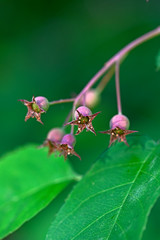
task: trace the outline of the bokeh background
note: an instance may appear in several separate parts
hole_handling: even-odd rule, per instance
[[[79,1],[73,0],[50,1],[34,0],[23,1],[17,0],[0,0],[0,7],[0,93],[1,111],[0,126],[1,140],[0,156],[30,142],[41,144],[45,138],[49,130],[54,127],[61,127],[72,105],[68,103],[51,107],[47,113],[42,116],[43,126],[33,119],[25,123],[24,118],[27,110],[17,99],[24,99],[31,100],[32,96],[45,96],[51,101],[71,97],[80,92],[81,90],[91,78],[103,65],[113,55],[132,40],[160,25],[160,0],[120,0],[83,0]],[[160,137],[160,113],[159,109],[160,85],[160,73],[156,69],[156,57],[160,48],[160,36],[136,48],[129,55],[122,65],[120,73],[123,113],[129,117],[131,124],[131,129],[137,130],[142,134],[147,135],[157,141]],[[48,228],[56,213],[61,206],[72,186],[71,185],[51,203],[48,207],[10,236],[5,240],[44,240]],[[110,137],[98,133],[96,137],[91,133],[84,132],[77,137],[76,151],[83,157],[81,163],[77,158],[73,157],[69,160],[77,172],[84,174],[106,148]],[[95,131],[107,130],[110,118],[117,112],[114,80],[114,76],[101,96],[101,102],[92,112],[103,111],[94,121]],[[143,239],[147,240],[152,239],[156,240],[160,239],[159,219],[160,211],[160,201],[157,202],[151,213]],[[67,126],[67,131],[71,130]]]

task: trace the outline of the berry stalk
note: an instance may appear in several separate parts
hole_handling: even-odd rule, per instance
[[[120,87],[119,72],[119,64],[120,66],[119,61],[116,62],[115,73],[115,78],[116,88],[117,102],[118,114],[122,114],[121,99],[120,91]]]
[[[82,90],[79,94],[75,99],[73,104],[73,108],[72,110],[73,114],[74,114],[76,106],[79,101],[86,92],[95,84],[98,80],[112,65],[116,64],[116,62],[121,60],[126,54],[138,46],[146,41],[151,39],[159,35],[160,35],[160,27],[157,28],[145,34],[133,41],[123,48],[109,60],[105,63],[105,64],[96,74],[88,83]]]
[[[107,70],[112,66],[119,62],[132,50],[146,41],[147,41],[159,35],[160,35],[160,26],[155,29],[145,34],[133,41],[123,48],[116,54],[110,59],[106,62],[104,66],[98,71],[88,83],[77,96],[74,101],[73,104],[72,113],[72,117],[74,120],[74,113],[76,109],[76,107],[78,103],[85,93],[98,81],[100,77],[104,75]],[[118,107],[118,112],[121,112],[121,103],[119,97],[120,99],[120,92],[119,92],[117,97]],[[71,134],[73,134],[74,130],[74,125],[72,125],[71,128]]]
[[[62,104],[60,103],[74,102],[75,100],[75,98],[71,98],[69,99],[63,99],[49,102],[49,105]]]
[[[96,89],[100,95],[104,89],[112,77],[115,71],[115,67],[114,66],[112,67],[111,68],[107,73],[105,76],[104,74],[104,76],[96,88]]]

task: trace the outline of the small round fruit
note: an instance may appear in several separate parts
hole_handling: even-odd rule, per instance
[[[121,128],[119,129],[123,129],[125,130],[129,129],[129,125],[130,125],[129,121],[127,117],[121,114],[116,114],[118,115],[113,116],[111,120],[110,121],[110,128],[113,129],[117,127]]]
[[[60,143],[64,135],[64,131],[60,128],[54,128],[50,130],[47,136],[47,139],[54,142],[59,143]]]
[[[100,101],[100,97],[96,89],[92,89],[88,91],[87,91],[84,98],[86,106],[90,107],[91,108],[95,107],[99,102]]]
[[[33,103],[32,107],[35,112],[40,112],[40,109],[44,109],[42,110],[47,111],[49,107],[49,103],[48,99],[42,96],[39,96],[35,98],[35,103]]]
[[[77,108],[77,109],[81,115],[82,114],[83,116],[87,116],[92,115],[92,113],[90,109],[88,107],[84,106],[81,106]],[[79,117],[79,115],[77,111],[75,111],[75,119],[78,119]]]
[[[75,143],[75,137],[71,134],[67,134],[65,135],[64,135],[62,139],[61,144],[66,144],[72,147],[73,147],[73,146]]]

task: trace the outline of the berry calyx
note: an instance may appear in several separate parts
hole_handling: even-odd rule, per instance
[[[41,97],[36,97],[36,99],[33,95],[32,100],[31,102],[30,102],[26,100],[21,99],[18,101],[20,101],[26,106],[27,106],[28,111],[26,117],[25,116],[25,121],[26,121],[30,118],[36,118],[38,122],[39,121],[42,125],[44,123],[41,120],[41,114],[47,111],[49,107],[49,103],[47,99],[45,97],[39,96]]]
[[[81,157],[75,152],[73,147],[75,143],[75,137],[71,134],[65,134],[67,135],[63,135],[65,136],[63,137],[58,149],[61,153],[60,155],[63,155],[66,161],[68,155],[73,155],[77,156],[81,161]]]
[[[137,131],[128,130],[129,126],[129,121],[127,117],[121,114],[116,114],[118,115],[113,116],[111,120],[110,121],[110,125],[111,129],[106,131],[102,131],[101,133],[108,134],[110,135],[110,139],[109,148],[117,139],[118,141],[119,142],[123,142],[128,146],[129,146],[127,142],[126,135],[137,132]]]
[[[94,114],[92,114],[91,110],[85,106],[80,106],[80,108],[79,106],[75,112],[75,119],[77,119],[65,124],[66,125],[76,125],[78,126],[78,130],[76,134],[74,135],[78,135],[81,131],[82,132],[86,127],[87,131],[90,131],[96,135],[95,131],[92,125],[92,123],[93,119],[101,112],[98,112]]]
[[[58,150],[58,147],[64,135],[64,131],[60,128],[54,128],[50,130],[45,141],[44,142],[40,147],[41,149],[41,147],[45,147],[47,146],[49,150],[48,155],[49,155]]]

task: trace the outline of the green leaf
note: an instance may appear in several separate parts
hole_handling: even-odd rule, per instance
[[[139,240],[146,225],[147,218],[152,207],[160,193],[160,144],[157,144],[150,140],[147,140],[138,136],[139,137],[128,137],[130,146],[129,148],[123,143],[117,143],[106,151],[82,180],[78,183],[67,201],[61,209],[55,220],[51,226],[47,235],[46,240],[110,240]]]
[[[158,72],[160,69],[160,49],[159,51],[156,58],[156,66]]]
[[[7,155],[0,161],[0,239],[5,236],[12,232],[16,229],[26,221],[38,213],[42,209],[47,206],[47,204],[73,180],[78,180],[79,176],[74,173],[69,164],[69,162],[64,162],[63,157],[58,157],[52,156],[48,157],[46,149],[37,149],[36,146],[26,146]]]

